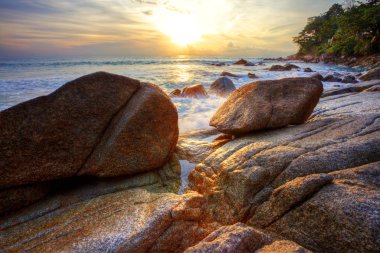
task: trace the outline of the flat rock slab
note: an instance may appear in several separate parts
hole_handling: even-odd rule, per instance
[[[3,252],[19,252],[23,251],[36,252],[115,252],[119,251],[126,252],[146,252],[159,237],[172,224],[171,210],[180,203],[182,197],[171,193],[150,193],[142,188],[105,195],[67,207],[7,229],[2,231],[0,246]]]

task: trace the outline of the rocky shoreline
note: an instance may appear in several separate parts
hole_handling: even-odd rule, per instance
[[[293,78],[274,81],[260,81],[245,85],[237,89],[223,77],[213,85],[213,93],[228,98],[209,123],[217,129],[195,131],[179,135],[177,111],[169,96],[156,86],[125,77],[102,72],[83,77],[68,83],[52,94],[19,104],[0,113],[0,170],[3,176],[0,182],[0,248],[5,252],[281,252],[377,252],[380,247],[380,72],[376,69],[360,77],[360,82],[323,90],[320,78]],[[184,160],[196,164],[189,174],[187,188],[183,194],[178,194],[181,186],[181,164]],[[171,96],[207,97],[207,91],[200,87],[190,87]],[[250,64],[240,60],[238,64]]]
[[[315,55],[296,54],[283,58],[284,57],[274,58],[268,58],[265,60],[288,61],[301,61],[309,63],[323,63],[328,64],[341,65],[355,68],[359,68],[368,69],[368,70],[380,67],[380,54],[376,54],[368,56],[358,57],[337,57],[333,55],[329,55],[325,54],[320,56]]]

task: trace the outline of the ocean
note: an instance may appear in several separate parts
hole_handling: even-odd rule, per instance
[[[4,110],[17,104],[36,97],[49,94],[67,82],[84,75],[99,71],[105,71],[123,75],[143,81],[155,83],[168,93],[175,89],[181,89],[190,85],[201,84],[208,88],[213,81],[217,79],[222,71],[227,71],[240,76],[237,78],[230,78],[234,83],[236,87],[258,80],[280,79],[287,77],[305,77],[310,76],[314,73],[304,73],[303,69],[281,72],[275,72],[264,70],[274,64],[285,64],[281,62],[273,61],[259,58],[244,58],[253,63],[263,62],[265,65],[254,66],[250,67],[233,65],[220,67],[213,66],[210,64],[222,62],[230,65],[240,57],[201,57],[179,56],[177,57],[142,57],[110,58],[82,59],[38,59],[0,60],[0,110]],[[215,111],[226,99],[214,96],[204,99],[174,98],[173,101],[177,107],[179,114],[179,127],[181,132],[208,128],[208,122]],[[355,74],[365,70],[332,65],[292,62],[303,68],[309,67],[325,76],[336,72],[343,74]],[[250,72],[254,73],[260,78],[251,79],[246,75]],[[325,86],[339,85],[336,83],[330,83],[324,82]]]

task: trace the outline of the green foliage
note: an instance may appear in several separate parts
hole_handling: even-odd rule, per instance
[[[316,17],[309,18],[306,26],[294,40],[299,46],[299,52],[306,54],[315,54],[319,55],[324,53],[333,54],[337,56],[362,56],[380,52],[380,5],[378,1],[359,2],[345,9],[339,4],[335,4],[325,13]]]

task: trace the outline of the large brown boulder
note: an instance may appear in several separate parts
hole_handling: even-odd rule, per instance
[[[1,112],[0,139],[0,188],[70,177],[80,174],[87,174],[95,176],[115,176],[133,174],[158,168],[166,163],[173,151],[178,137],[177,112],[169,97],[155,85],[143,83],[127,77],[102,72],[98,72],[77,79],[66,84],[51,94],[25,102]]]
[[[286,79],[267,81],[259,81],[245,85],[234,92],[218,110],[211,119],[210,125],[216,127],[219,131],[229,134],[242,134],[257,130],[279,128],[284,126],[301,124],[307,120],[318,102],[323,90],[323,86],[319,80],[312,78],[286,78]]]
[[[236,88],[234,84],[229,78],[225,77],[220,77],[222,78],[219,78],[212,83],[210,87],[210,93],[213,94],[223,97],[225,97],[229,96],[232,92],[236,90]]]
[[[378,79],[380,79],[380,68],[375,68],[377,69],[373,69],[369,71],[365,74],[360,77],[360,79],[364,81],[368,81]]]

